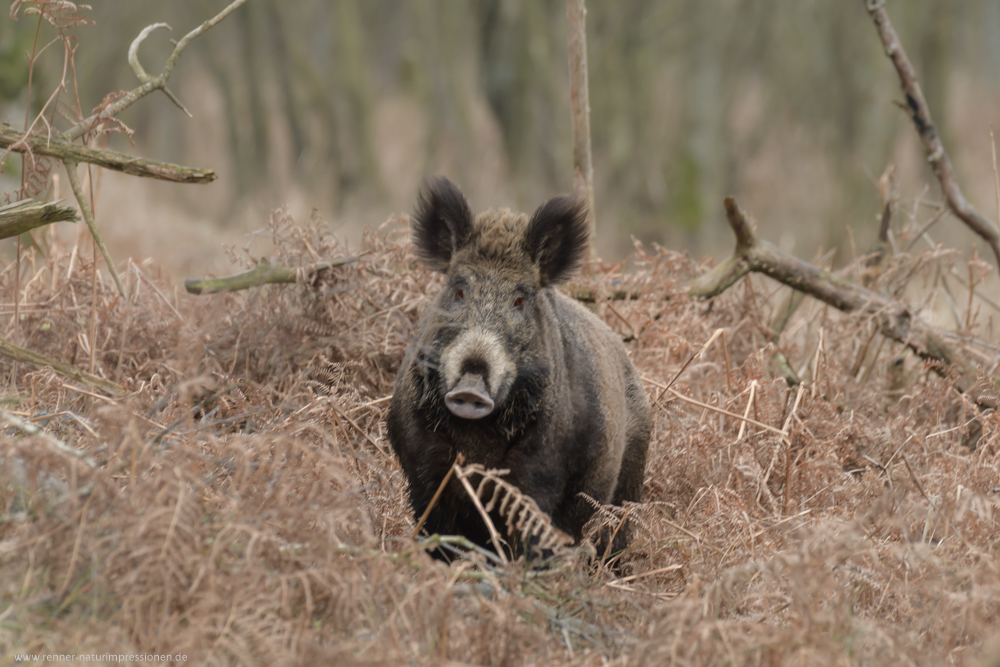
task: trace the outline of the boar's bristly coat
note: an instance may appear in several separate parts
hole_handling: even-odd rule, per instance
[[[530,216],[501,208],[474,216],[462,192],[446,178],[434,178],[424,184],[412,222],[413,241],[424,264],[447,275],[446,285],[425,315],[399,369],[388,418],[388,436],[408,480],[410,499],[415,518],[422,515],[459,452],[468,462],[510,471],[505,479],[534,499],[555,525],[577,539],[596,509],[581,493],[603,504],[640,501],[650,430],[649,402],[620,337],[595,315],[552,287],[568,279],[587,252],[588,232],[585,200],[572,196],[555,196]],[[458,481],[452,478],[424,525],[428,533],[460,534],[489,549],[491,542],[484,522]],[[516,535],[507,535],[516,552],[523,549]],[[624,548],[624,531],[620,531],[614,548]],[[494,517],[499,530],[506,522]]]

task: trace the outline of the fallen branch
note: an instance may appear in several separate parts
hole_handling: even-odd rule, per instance
[[[95,376],[81,370],[75,366],[55,360],[40,354],[15,345],[0,337],[0,353],[15,360],[32,364],[39,367],[50,367],[60,376],[71,379],[102,391],[111,396],[116,397],[122,396],[125,392],[123,387],[109,380]]]
[[[59,205],[62,200],[54,202],[38,202],[28,199],[0,207],[0,239],[14,237],[33,229],[53,223],[63,221],[76,222],[80,219],[76,210],[71,207]]]
[[[731,196],[724,201],[728,221],[736,236],[737,244],[732,256],[707,273],[693,281],[689,286],[689,293],[700,298],[710,298],[720,294],[749,272],[760,272],[799,291],[814,297],[845,312],[855,312],[871,317],[877,324],[883,335],[907,346],[921,358],[951,366],[958,366],[963,376],[974,375],[970,369],[958,362],[954,351],[943,341],[941,333],[935,330],[908,307],[785,253],[769,242],[757,239],[744,213]]]
[[[122,153],[75,144],[58,135],[47,137],[40,135],[27,136],[4,123],[0,128],[0,149],[8,149],[13,152],[26,153],[51,157],[64,161],[85,162],[131,175],[181,183],[206,184],[217,179],[214,170],[198,169],[140,158]]]
[[[185,281],[185,288],[187,292],[198,295],[205,294],[212,294],[224,291],[237,291],[267,284],[282,284],[303,282],[320,272],[335,267],[353,263],[361,259],[367,252],[361,255],[342,258],[327,262],[320,262],[306,267],[298,268],[272,266],[266,258],[262,258],[254,268],[241,273],[219,278],[191,279]]]
[[[891,59],[900,79],[901,87],[906,99],[906,108],[911,117],[925,149],[928,161],[932,166],[951,211],[990,246],[1000,266],[1000,234],[994,226],[966,200],[957,182],[949,159],[933,123],[929,109],[918,82],[915,71],[904,50],[884,8],[884,0],[865,0],[866,8],[875,25],[887,56]]]

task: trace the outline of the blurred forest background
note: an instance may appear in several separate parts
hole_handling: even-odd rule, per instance
[[[108,173],[101,177],[98,215],[113,245],[138,257],[152,256],[181,271],[218,270],[219,239],[262,227],[270,210],[287,202],[301,221],[314,208],[349,235],[412,208],[418,183],[426,174],[443,173],[460,183],[477,209],[498,205],[532,209],[549,195],[572,188],[565,5],[561,0],[253,0],[185,51],[170,85],[195,116],[190,120],[160,93],[145,99],[120,116],[136,132],[134,149],[121,134],[111,137],[109,146],[150,158],[215,169],[221,178],[210,186],[180,186]],[[806,258],[821,247],[846,249],[848,224],[863,251],[876,235],[880,198],[874,180],[893,162],[900,191],[912,200],[928,182],[932,199],[940,196],[909,119],[893,102],[901,98],[898,81],[860,0],[799,0],[787,4],[742,0],[588,0],[588,43],[599,251],[610,260],[626,255],[631,236],[721,258],[732,246],[720,200],[733,193],[759,220],[761,235]],[[990,219],[995,216],[989,126],[1000,128],[1000,4],[995,0],[889,0],[888,9],[911,58],[966,194]],[[147,71],[158,71],[174,40],[224,7],[224,1],[93,2],[93,25],[78,27],[77,73],[82,107],[88,112],[108,93],[137,85],[125,59],[128,45],[146,24],[166,21],[175,30],[154,32],[139,53]],[[36,18],[0,19],[0,118],[21,129],[25,113],[27,51],[35,38]],[[61,51],[56,44],[39,59],[32,86],[32,112],[39,108],[60,78]],[[19,160],[7,160],[2,190],[16,188]],[[949,243],[967,248],[973,235],[956,222]],[[45,45],[55,33],[43,24],[38,42]]]

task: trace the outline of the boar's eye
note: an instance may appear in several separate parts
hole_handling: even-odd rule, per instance
[[[524,304],[524,296],[517,296],[514,300],[512,305],[516,309],[521,309]]]
[[[454,293],[454,297],[456,301],[463,301],[465,297],[464,292],[462,288],[456,288]]]

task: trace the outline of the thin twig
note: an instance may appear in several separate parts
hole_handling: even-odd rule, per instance
[[[349,424],[381,453],[384,455],[388,456],[388,454],[383,447],[379,444],[336,404],[331,402],[331,404],[334,408]]]
[[[1000,304],[995,301],[978,289],[973,289],[976,296],[985,303],[998,312],[1000,312]],[[971,286],[952,265],[949,269],[949,274],[953,277],[968,290]],[[931,249],[935,249],[936,245],[932,238],[925,232],[922,237]],[[949,335],[946,331],[943,335]]]
[[[465,458],[463,454],[458,453],[454,464],[449,468],[428,505],[420,517],[414,529],[411,534],[411,539],[416,539],[427,520],[432,510],[440,498],[446,486],[454,473],[456,466],[460,466],[464,465]]]
[[[924,499],[930,504],[932,508],[937,509],[936,505],[928,496],[921,483],[916,476],[907,458],[904,453],[900,452],[900,455],[911,478],[911,479],[917,487]]]
[[[794,515],[786,517],[752,534],[754,538],[756,538],[773,529],[794,519],[808,514],[812,512],[812,509],[806,509]]]
[[[696,540],[699,544],[703,544],[718,553],[725,555],[723,551],[702,537],[692,532],[672,521],[661,517],[660,520],[677,530]]]
[[[608,540],[600,563],[599,570],[603,570],[606,562],[610,554],[615,538],[625,523],[629,515],[636,506],[633,504],[628,507],[623,513],[614,530]]]
[[[724,353],[726,371],[727,387],[730,394],[733,390],[730,358],[726,341],[724,329],[719,329],[722,348]]]
[[[359,411],[365,408],[382,403],[388,401],[392,399],[392,394],[378,399],[371,400],[367,402],[357,406],[347,411],[349,415]]]
[[[750,409],[754,402],[756,390],[758,386],[757,380],[752,380],[750,388],[750,395],[745,410],[741,423],[737,439],[737,442],[741,440],[744,435]]]
[[[637,340],[638,338],[638,334],[636,330],[630,322],[608,301],[605,305],[610,309],[613,314],[629,328],[632,333],[632,337]]]
[[[499,535],[493,523],[472,486],[465,477],[462,469],[457,463],[452,466],[455,474],[464,487],[473,503],[479,512],[484,521],[490,535],[492,543],[498,555],[506,566],[508,562],[505,553],[501,547]]]
[[[112,259],[97,228],[92,211],[82,188],[76,172],[77,166],[77,161],[66,159],[64,163],[70,184],[89,230],[96,245],[100,251],[111,274],[121,296],[125,299],[125,291],[119,275]],[[97,343],[92,342],[92,346]]]
[[[804,386],[800,384],[798,389],[793,407],[782,430],[785,434],[784,438],[786,447],[785,486],[783,515],[788,516],[790,499],[791,479],[791,439],[789,436],[789,429],[791,422],[797,411],[803,394]]]
[[[742,416],[719,407],[713,406],[683,395],[672,389],[666,390],[678,399],[697,406],[706,409],[734,418],[759,427],[781,436],[784,438],[788,435],[783,431],[758,421]]]
[[[144,274],[138,266],[134,265],[135,272],[148,286],[152,288],[159,297],[168,307],[182,324],[189,326],[186,321],[177,309],[154,283],[148,278]]]
[[[908,243],[904,251],[909,252],[916,243],[922,238],[927,238],[926,233],[939,221],[948,213],[948,208],[942,207],[917,233]]]
[[[715,330],[713,334],[698,351],[693,353],[690,357],[675,374],[667,385],[660,384],[648,378],[642,378],[646,381],[657,386],[663,390],[660,395],[654,403],[654,407],[658,404],[660,399],[670,390],[673,385],[694,359],[704,354],[704,353],[718,337],[722,335],[724,330],[720,328]]]
[[[664,567],[625,577],[607,582],[608,585],[623,584],[643,578],[674,571],[681,569],[684,567],[680,564],[675,564],[673,565]]]

